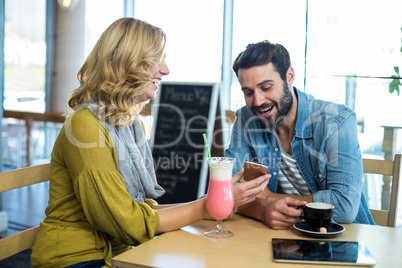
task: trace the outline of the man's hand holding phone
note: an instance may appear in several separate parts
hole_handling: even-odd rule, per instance
[[[267,166],[260,164],[248,161],[245,161],[244,164],[244,180],[246,181],[250,181],[259,177],[267,174],[268,168]]]
[[[254,201],[257,196],[262,193],[267,186],[269,179],[271,175],[266,173],[258,175],[249,181],[245,181],[245,173],[246,171],[244,167],[232,178],[234,195],[235,197],[235,211],[237,211],[237,208],[241,206],[250,202]],[[243,183],[237,183],[241,181]]]

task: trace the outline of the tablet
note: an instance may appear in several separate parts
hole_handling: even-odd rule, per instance
[[[372,266],[377,263],[363,242],[341,241],[315,240],[289,239],[276,239],[272,239],[273,259],[276,262],[320,264],[345,265]]]

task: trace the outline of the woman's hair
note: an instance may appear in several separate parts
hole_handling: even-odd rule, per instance
[[[99,108],[98,113],[102,114],[102,119],[115,127],[125,126],[131,124],[134,120],[135,114],[140,112],[144,104],[135,104],[136,97],[144,93],[146,88],[146,83],[150,81],[152,77],[151,68],[158,65],[161,61],[164,53],[166,37],[165,33],[161,29],[143,21],[131,18],[123,18],[116,21],[107,28],[101,36],[79,71],[77,77],[80,83],[79,87],[71,92],[68,104],[70,108],[66,115],[80,108],[86,108],[92,100],[99,102]]]
[[[275,70],[279,73],[283,81],[286,81],[286,75],[288,70],[291,65],[290,55],[286,48],[280,44],[272,43],[266,40],[258,43],[250,44],[247,46],[245,51],[241,52],[235,60],[232,67],[237,77],[239,68],[249,68],[257,66],[265,65],[271,62],[274,66]]]

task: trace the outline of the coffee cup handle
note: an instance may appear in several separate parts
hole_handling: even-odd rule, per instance
[[[301,220],[305,220],[305,215],[304,217],[305,213],[305,210],[306,206],[304,205],[300,206],[297,206],[296,209],[302,209],[303,211],[303,213],[300,217]]]

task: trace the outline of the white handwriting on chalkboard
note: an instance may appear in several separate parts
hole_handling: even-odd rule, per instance
[[[194,87],[194,89],[195,95],[201,105],[209,104],[210,100],[210,97],[209,92],[205,91],[205,89],[203,88]]]
[[[165,97],[166,97],[171,100],[178,101],[190,102],[194,101],[194,92],[180,92],[176,91],[174,87],[166,87],[166,89],[164,91]]]

